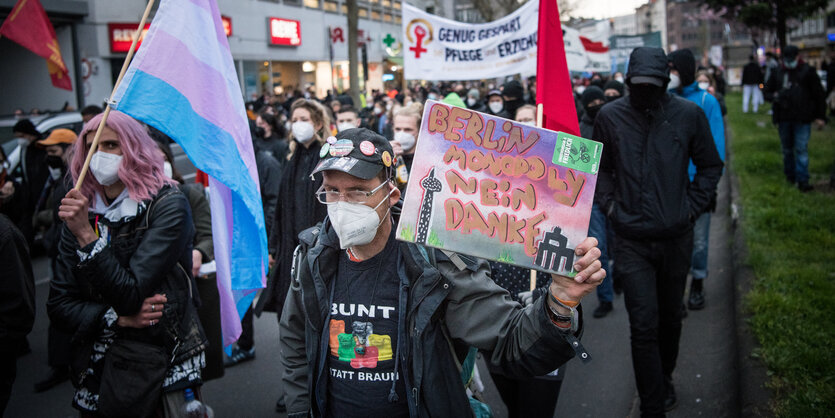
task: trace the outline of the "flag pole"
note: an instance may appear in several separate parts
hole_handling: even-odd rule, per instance
[[[89,169],[92,156],[96,151],[101,134],[111,110],[111,103],[116,92],[125,74],[135,52],[138,41],[144,29],[145,23],[156,0],[149,0],[140,22],[137,30],[134,34],[131,45],[106,105],[106,106],[87,155],[85,161],[74,188],[79,191]]]
[[[542,129],[543,125],[544,111],[544,107],[542,103],[538,103],[536,107],[536,126]],[[530,290],[532,291],[536,289],[537,271],[531,268],[530,273]]]

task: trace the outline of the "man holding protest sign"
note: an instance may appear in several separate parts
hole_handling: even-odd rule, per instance
[[[634,50],[630,57],[627,84],[630,90],[628,99],[614,101],[601,109],[594,125],[594,136],[603,142],[606,150],[601,163],[598,192],[599,204],[611,223],[617,239],[615,255],[630,321],[633,366],[641,402],[641,416],[662,416],[677,405],[672,379],[682,327],[683,297],[693,244],[693,223],[707,208],[722,172],[723,164],[716,149],[707,119],[697,104],[667,93],[666,88],[670,80],[667,59],[662,49],[642,47]],[[697,170],[692,182],[688,174],[688,164],[691,159]]]
[[[400,193],[392,181],[392,149],[387,140],[365,129],[346,130],[330,140],[314,173],[323,173],[323,184],[316,197],[328,207],[328,217],[320,227],[302,232],[300,248],[294,264],[294,281],[281,318],[281,355],[290,416],[382,416],[470,416],[471,408],[463,387],[460,361],[473,347],[491,353],[487,361],[514,376],[544,375],[579,353],[584,359],[589,357],[575,337],[580,333],[581,318],[574,307],[606,276],[597,259],[600,254],[594,239],[586,239],[575,247],[577,275],[573,279],[554,274],[546,295],[525,308],[509,300],[505,292],[492,281],[486,261],[396,241],[394,223],[400,215]]]

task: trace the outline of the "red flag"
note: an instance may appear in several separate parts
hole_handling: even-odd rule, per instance
[[[537,105],[543,104],[543,127],[555,131],[560,131],[579,136],[579,126],[567,63],[562,29],[560,22],[557,0],[540,0],[539,14],[537,54],[537,76],[536,95]]]
[[[0,28],[0,35],[8,38],[47,60],[48,70],[54,86],[60,88],[72,91],[72,85],[67,68],[63,60],[54,30],[39,0],[19,0]]]

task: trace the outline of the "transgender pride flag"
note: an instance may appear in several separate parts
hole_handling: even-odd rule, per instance
[[[196,167],[209,175],[214,247],[220,296],[224,347],[232,344],[241,334],[240,320],[251,303],[257,290],[264,287],[267,247],[265,228],[259,185],[249,128],[242,96],[220,15],[214,0],[162,0],[152,24],[115,95],[113,107],[160,130],[179,143]]]

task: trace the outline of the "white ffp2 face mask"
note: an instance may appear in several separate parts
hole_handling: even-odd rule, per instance
[[[169,178],[173,178],[173,169],[171,163],[170,163],[166,161],[164,163],[163,169],[165,176]]]
[[[103,152],[98,150],[91,159],[90,166],[90,170],[96,179],[101,185],[106,186],[112,185],[119,180],[118,172],[122,158],[122,156]]]
[[[376,209],[386,201],[390,195],[392,191],[390,190],[386,198],[373,208],[359,203],[353,203],[341,201],[328,205],[328,215],[331,223],[339,238],[341,250],[342,249],[369,244],[373,240],[382,221]]]
[[[669,76],[670,80],[668,84],[668,90],[676,89],[677,88],[681,85],[681,81],[679,76],[676,74],[671,73]]]
[[[412,134],[402,131],[398,132],[395,132],[394,137],[394,141],[398,142],[404,152],[411,150],[415,146],[416,142],[416,138]]]
[[[699,82],[698,85],[700,89],[707,91],[707,90],[710,86],[709,82]]]
[[[356,124],[350,123],[341,123],[337,125],[337,128],[338,132],[342,132],[346,130],[351,129],[357,128]]]
[[[498,113],[502,111],[503,109],[503,102],[493,101],[494,102],[489,102],[488,105],[489,109],[494,113]]]
[[[307,144],[313,139],[314,135],[314,127],[310,122],[302,121],[292,123],[292,131],[294,138],[298,141],[303,144]]]

